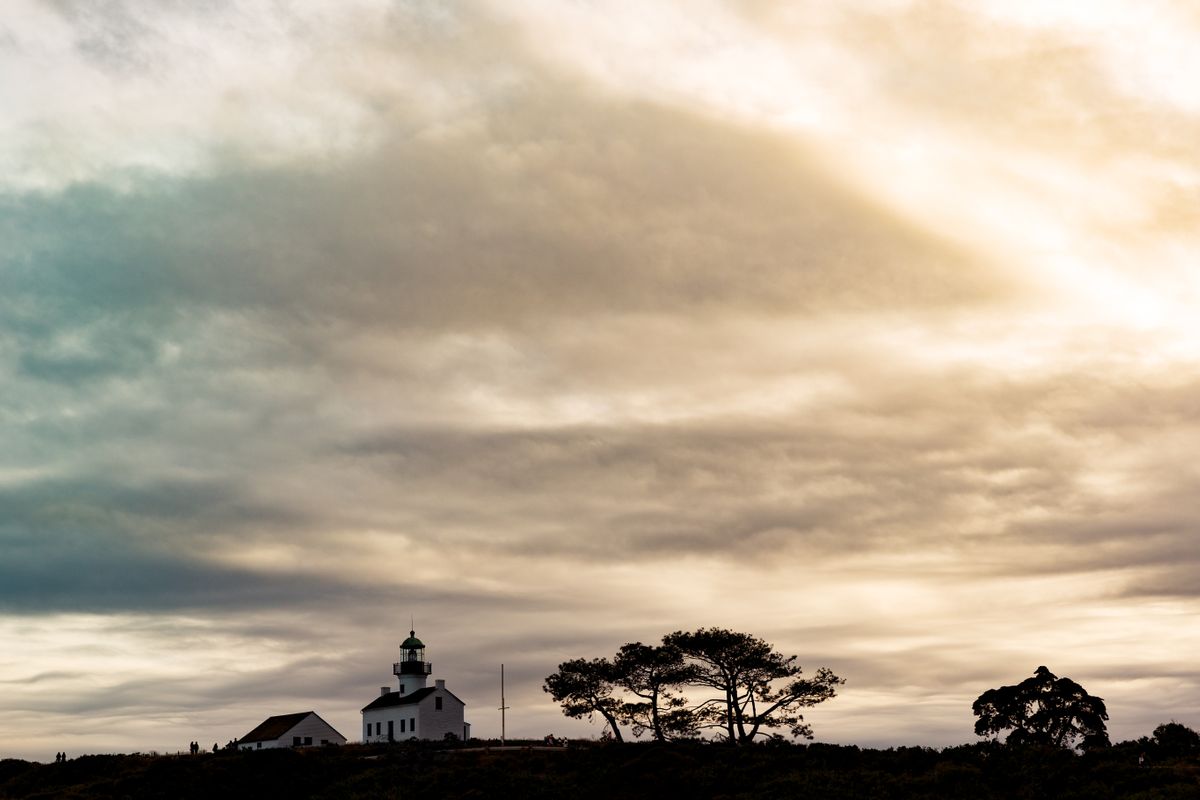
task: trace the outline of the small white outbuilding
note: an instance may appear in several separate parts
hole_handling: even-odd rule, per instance
[[[313,711],[292,714],[275,716],[270,717],[239,740],[237,745],[239,750],[248,750],[345,744],[348,740]]]
[[[465,741],[470,738],[470,724],[465,722],[465,703],[446,688],[444,680],[436,680],[433,688],[425,685],[433,667],[425,661],[424,645],[411,630],[410,635],[400,646],[401,660],[393,664],[393,674],[399,678],[398,692],[382,686],[380,695],[362,709],[364,742],[378,742],[401,741],[412,739],[431,740],[457,739]]]

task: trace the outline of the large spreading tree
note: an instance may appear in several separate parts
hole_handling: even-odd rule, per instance
[[[759,739],[779,735],[772,732],[785,727],[793,736],[812,738],[812,731],[799,711],[836,696],[836,687],[845,681],[822,667],[811,677],[804,677],[795,656],[784,656],[759,637],[719,628],[702,628],[692,632],[677,631],[664,637],[661,647],[636,642],[622,646],[614,659],[573,660],[560,665],[558,672],[548,677],[544,689],[563,705],[565,715],[575,717],[599,714],[607,720],[618,740],[622,739],[616,720],[631,724],[635,736],[649,731],[657,741],[692,737],[707,729],[716,731],[731,744],[747,744]],[[715,695],[694,703],[685,698],[684,690],[690,687],[712,690]],[[623,699],[613,692],[622,689]]]
[[[598,713],[608,724],[617,742],[624,741],[617,721],[625,703],[613,695],[616,684],[613,664],[605,658],[590,659],[574,659],[560,664],[557,671],[546,678],[543,689],[562,705],[563,712],[567,717],[592,719]]]
[[[1009,731],[1006,742],[1010,744],[1039,744],[1057,747],[1092,749],[1109,745],[1109,740],[1105,725],[1108,715],[1103,699],[1089,694],[1077,683],[1066,677],[1058,678],[1044,666],[1039,666],[1033,676],[1015,685],[986,690],[973,704],[973,713],[979,718],[974,726],[976,734],[982,736],[998,736],[1005,731]]]
[[[826,701],[836,695],[836,687],[845,681],[826,668],[819,668],[812,678],[804,678],[796,656],[784,656],[762,639],[751,635],[719,628],[703,628],[693,632],[676,632],[664,637],[664,644],[678,649],[697,668],[692,683],[716,690],[718,695],[700,704],[695,711],[705,726],[720,730],[730,744],[744,744],[771,735],[771,729],[787,728],[793,736],[812,739],[812,730],[798,710]]]

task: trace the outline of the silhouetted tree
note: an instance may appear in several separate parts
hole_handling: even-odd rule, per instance
[[[820,668],[813,678],[801,678],[802,670],[796,663],[796,656],[784,656],[763,640],[748,634],[717,628],[702,628],[692,632],[675,632],[664,637],[664,646],[678,649],[695,669],[690,682],[717,690],[720,696],[703,702],[693,710],[701,727],[720,728],[731,744],[751,743],[757,736],[769,736],[768,729],[787,727],[794,736],[812,739],[811,726],[805,723],[798,709],[815,705],[835,696],[837,686],[845,682],[826,668]],[[777,689],[778,681],[788,681]]]
[[[975,725],[975,733],[981,736],[998,735],[1003,731],[1011,731],[1006,741],[1010,744],[1039,744],[1070,748],[1077,745],[1085,749],[1108,746],[1109,742],[1105,723],[1109,718],[1103,700],[1089,694],[1078,684],[1068,678],[1059,678],[1041,665],[1032,677],[1014,686],[1004,686],[984,692],[972,705],[973,713],[979,718]]]
[[[557,672],[547,677],[543,689],[562,705],[564,715],[574,718],[586,717],[590,720],[597,712],[607,721],[617,742],[622,742],[623,738],[618,725],[618,717],[624,705],[620,699],[613,696],[616,674],[612,663],[603,658],[591,659],[573,659],[560,664]]]
[[[612,660],[616,683],[638,698],[641,702],[626,702],[622,708],[622,714],[631,724],[635,736],[649,730],[657,741],[685,737],[696,732],[696,717],[687,707],[688,701],[677,692],[679,688],[690,681],[695,673],[695,668],[685,662],[681,650],[670,646],[652,646],[637,642],[623,645]]]
[[[1183,756],[1192,754],[1200,751],[1200,733],[1179,723],[1173,721],[1157,726],[1153,732],[1153,739],[1162,754],[1168,756]]]

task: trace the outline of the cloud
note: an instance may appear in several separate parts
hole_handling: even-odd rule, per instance
[[[1192,561],[1197,337],[1171,247],[1186,243],[1188,161],[1172,132],[1133,146],[1143,122],[1188,116],[1116,85],[1098,44],[946,7],[740,13],[631,9],[657,43],[655,59],[631,58],[623,17],[593,27],[586,7],[544,12],[364,3],[348,12],[313,6],[112,4],[106,14],[62,2],[7,23],[0,58],[47,77],[43,97],[15,94],[0,153],[7,181],[0,203],[0,549],[0,653],[0,679],[22,688],[0,723],[37,730],[29,748],[61,749],[38,714],[104,713],[115,739],[81,738],[69,748],[142,748],[191,724],[223,742],[265,715],[313,707],[351,734],[413,613],[438,650],[431,656],[473,707],[486,708],[503,660],[526,734],[563,724],[539,683],[560,661],[707,624],[748,630],[851,679],[835,713],[814,709],[822,737],[880,744],[880,718],[909,743],[967,740],[971,698],[1049,661],[1127,709],[1140,681],[1160,681],[1172,703],[1195,686],[1177,672],[1179,624],[1195,603]],[[1144,255],[1145,279],[1124,280],[1132,252]],[[74,678],[80,651],[96,661],[86,684]]]
[[[196,304],[290,312],[319,320],[326,316],[404,327],[511,325],[526,318],[620,310],[624,313],[703,313],[706,308],[788,313],[951,303],[985,299],[1004,286],[1005,280],[839,188],[796,146],[776,138],[641,104],[583,99],[566,86],[513,99],[468,132],[431,140],[399,139],[356,164],[334,172],[269,171],[147,185],[132,194],[88,185],[57,194],[9,200],[7,229],[17,246],[7,261],[40,303],[92,314]]]

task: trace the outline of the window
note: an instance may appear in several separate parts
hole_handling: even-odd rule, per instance
[[[416,731],[416,718],[410,718],[409,723],[410,721],[410,732],[415,733]]]
[[[308,737],[304,737],[304,745],[309,746],[313,745],[312,744],[312,738],[313,737],[309,736]]]
[[[406,729],[405,726],[405,720],[401,718],[400,723],[400,729],[401,733],[404,733]]]
[[[297,736],[294,736],[292,742],[292,747],[297,747],[301,745],[301,737]]]
[[[375,732],[376,736],[381,734],[381,723],[376,721],[375,726]]]
[[[262,745],[262,743],[261,741],[256,743],[256,749],[261,749]]]
[[[435,696],[435,710],[439,711],[443,710],[443,698],[440,696]]]

